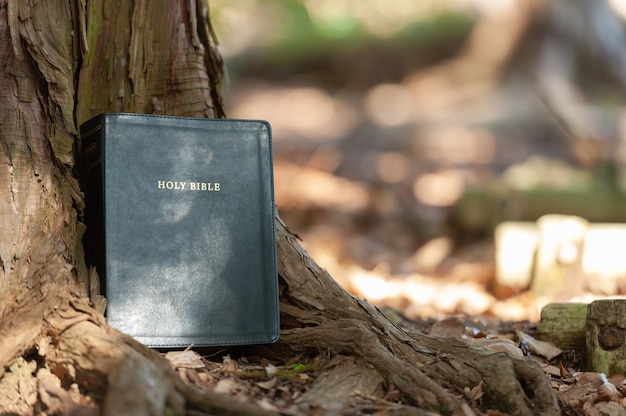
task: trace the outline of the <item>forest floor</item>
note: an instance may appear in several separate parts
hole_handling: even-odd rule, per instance
[[[397,326],[439,337],[459,338],[496,351],[528,356],[541,364],[565,415],[626,415],[626,378],[585,371],[583,351],[558,351],[535,340],[541,309],[550,299],[537,297],[526,287],[504,296],[494,293],[495,265],[494,227],[469,229],[457,221],[456,204],[468,188],[497,184],[495,188],[525,181],[562,180],[559,186],[567,186],[589,173],[589,166],[581,166],[575,145],[547,113],[527,80],[515,76],[498,85],[490,82],[459,85],[445,78],[445,71],[435,68],[363,90],[330,91],[302,76],[281,81],[241,80],[225,94],[229,118],[267,119],[273,127],[275,195],[279,214],[314,260],[348,291],[381,309]],[[252,399],[265,408],[288,414],[333,414],[332,409],[310,406],[306,396],[317,376],[334,364],[329,358],[299,356],[273,361],[222,351],[200,356],[194,351],[170,353],[169,358],[184,378],[202,388]],[[341,414],[415,414],[394,386],[389,386],[384,401],[355,390],[351,398],[352,410]],[[468,399],[458,415],[503,414],[480,411],[481,385],[465,392],[451,392]],[[582,289],[564,301],[588,303],[604,296]],[[487,218],[495,223],[505,218]],[[601,166],[602,159],[591,162]]]
[[[605,203],[588,195],[565,203],[555,196],[540,208],[518,196],[531,189],[565,190],[626,190],[626,125],[622,99],[602,99],[604,81],[595,74],[579,86],[577,59],[545,72],[532,54],[528,55],[511,43],[510,57],[504,51],[521,21],[485,19],[467,43],[452,41],[460,50],[430,41],[421,53],[414,43],[407,49],[397,49],[384,42],[364,48],[353,47],[313,57],[288,68],[260,55],[238,60],[240,72],[224,93],[229,118],[267,119],[272,126],[275,166],[275,196],[279,215],[314,260],[348,291],[381,309],[399,326],[435,336],[461,338],[470,343],[538,360],[558,397],[563,414],[626,415],[624,376],[610,377],[586,371],[582,351],[563,351],[555,355],[550,347],[534,341],[543,306],[558,299],[538,295],[525,285],[505,294],[497,289],[495,227],[505,219],[535,222],[541,215],[573,213],[592,222],[626,222],[621,203]],[[198,360],[198,369],[189,372],[181,365],[179,371],[192,382],[249,398],[268,408],[295,414],[326,414],[330,410],[302,408],[308,390],[322,367],[330,364],[322,358],[292,357],[290,362],[257,362],[249,357],[221,354],[201,358],[187,351]],[[359,392],[353,393],[354,414],[407,414],[403,397],[389,385],[385,402],[376,401]],[[622,270],[614,290],[597,293],[582,285],[557,301],[586,303],[611,295],[625,295],[626,270]],[[530,25],[531,36],[520,37],[533,50],[543,50],[543,43],[581,47],[557,30],[546,31]],[[494,192],[495,199],[467,213],[460,202],[474,188]],[[477,415],[482,393],[480,384],[465,394],[474,401],[458,414]],[[554,79],[558,88],[545,89]]]
[[[626,415],[626,380],[622,375],[608,378],[601,374],[585,371],[583,351],[561,351],[555,355],[551,348],[534,340],[542,308],[551,299],[535,297],[527,287],[505,297],[494,294],[495,261],[493,229],[466,230],[455,221],[455,201],[459,200],[467,186],[493,183],[530,160],[573,160],[570,144],[544,116],[545,109],[528,104],[535,100],[524,85],[512,84],[463,101],[463,91],[453,88],[428,95],[433,105],[423,102],[416,121],[386,125],[367,109],[373,106],[388,119],[396,117],[400,109],[392,104],[413,88],[411,79],[402,83],[383,85],[379,94],[391,100],[376,103],[376,88],[365,96],[333,95],[315,87],[266,84],[262,82],[243,83],[227,97],[230,118],[259,118],[269,120],[273,127],[275,164],[275,195],[279,215],[315,261],[349,292],[380,308],[399,326],[435,336],[460,338],[493,350],[532,357],[543,367],[565,415]],[[323,357],[293,357],[273,362],[223,351],[201,356],[195,351],[170,353],[168,357],[184,378],[204,389],[226,392],[285,414],[332,414],[331,408],[306,408],[307,392],[321,370],[333,364]],[[351,398],[353,414],[411,414],[410,403],[391,385],[383,402],[356,391]],[[464,394],[474,400],[458,414],[478,416],[482,394],[480,384]],[[566,301],[588,303],[603,296],[582,290]]]
[[[551,384],[565,415],[626,415],[626,378],[620,375],[607,378],[602,374],[585,371],[583,351],[563,351],[535,339],[542,303],[527,290],[506,299],[497,299],[492,290],[495,265],[492,239],[487,237],[458,246],[450,237],[438,236],[424,242],[406,217],[383,218],[370,211],[348,213],[308,202],[304,208],[294,208],[308,199],[303,190],[311,187],[277,185],[278,206],[289,207],[280,212],[281,217],[302,240],[303,245],[347,290],[377,306],[400,327],[434,336],[459,338],[494,351],[527,356],[539,362]],[[333,366],[331,357],[296,356],[271,360],[232,350],[188,351],[167,352],[166,356],[184,379],[202,389],[229,394],[254,403],[265,409],[289,415],[334,414],[331,406],[311,406],[307,396],[319,374]],[[386,386],[387,391],[384,401],[355,390],[349,401],[349,410],[343,408],[341,414],[430,414],[415,410],[394,386]],[[309,167],[298,166],[279,158],[276,162],[276,182],[306,181],[324,185],[327,201],[333,189],[345,190],[335,194],[340,200],[351,184],[344,179]],[[479,385],[464,392],[464,397],[472,397],[472,402],[459,411],[460,415],[503,414],[479,410],[483,392]],[[581,293],[576,301],[589,301],[597,296]],[[384,242],[390,235],[395,243]],[[325,197],[312,196],[320,202]],[[390,251],[389,244],[397,248]]]
[[[333,364],[330,358],[293,357],[289,362],[272,362],[248,356],[237,356],[218,352],[204,357],[195,350],[167,352],[166,356],[184,380],[201,389],[232,395],[240,400],[255,403],[261,408],[288,415],[334,414],[332,401],[324,405],[311,406],[307,399],[307,392],[311,390],[313,383],[322,370],[330,368]],[[624,415],[626,379],[620,375],[607,378],[601,373],[581,372],[564,366],[560,357],[551,363],[543,357],[533,355],[543,368],[559,401],[563,415]],[[342,406],[342,414],[369,414],[376,415],[399,414],[431,414],[426,412],[417,413],[394,386],[388,386],[384,400],[372,397],[355,390],[348,401],[348,409]],[[495,351],[521,355],[525,353],[514,340],[516,335],[507,331],[519,328],[519,324],[500,323],[496,335],[479,332],[474,335],[484,338],[466,338],[471,344],[480,339],[486,347]],[[460,394],[456,392],[460,399],[470,397],[472,402],[455,414],[467,416],[478,415],[504,415],[498,411],[480,411],[482,392],[480,384]],[[448,319],[430,327],[431,335],[467,337],[467,320]],[[482,322],[472,328],[484,327]],[[532,325],[524,330],[532,331]]]
[[[231,350],[205,352],[188,349],[184,351],[170,351],[165,354],[182,378],[196,387],[209,391],[228,394],[241,400],[254,403],[263,409],[286,415],[368,414],[375,415],[427,415],[434,414],[414,408],[401,392],[393,386],[385,386],[386,393],[383,399],[355,390],[336,410],[331,399],[327,403],[311,402],[308,395],[315,390],[314,382],[320,375],[336,365],[331,356],[301,356],[276,359],[260,358],[247,351],[243,353]],[[453,317],[438,319],[407,319],[391,309],[384,309],[392,320],[408,331],[418,331],[438,337],[452,337],[466,340],[469,345],[477,345],[496,352],[517,355],[525,355],[538,362],[544,371],[560,404],[563,415],[626,415],[626,377],[619,375],[607,378],[604,374],[582,371],[580,351],[560,351],[550,344],[544,344],[534,339],[536,324],[529,321],[509,322],[492,317],[482,318]],[[483,392],[480,384],[461,392],[452,392],[465,406],[454,414],[467,416],[480,415],[504,415],[499,411],[485,411],[481,402]]]

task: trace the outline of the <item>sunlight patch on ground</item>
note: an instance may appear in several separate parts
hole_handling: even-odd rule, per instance
[[[440,265],[452,254],[454,248],[454,244],[453,240],[447,237],[438,237],[430,240],[421,246],[411,259],[417,270],[423,273],[434,271]]]
[[[491,244],[473,244],[460,253],[455,249],[452,238],[446,237],[432,238],[411,249],[417,232],[402,222],[393,223],[389,220],[399,214],[393,206],[397,201],[385,202],[384,197],[376,193],[371,185],[339,177],[330,172],[321,171],[310,166],[301,166],[281,160],[276,163],[276,191],[278,211],[293,215],[294,210],[302,210],[295,222],[286,221],[302,239],[302,244],[320,266],[326,269],[335,280],[353,295],[364,298],[375,306],[393,308],[409,318],[441,318],[452,315],[491,316],[510,321],[530,320],[536,322],[540,319],[541,308],[551,300],[529,290],[530,276],[524,276],[523,281],[514,280],[515,290],[507,292],[497,291],[497,273],[518,274],[532,266],[537,236],[514,234],[509,236],[511,241],[503,239],[496,233],[496,243],[510,245],[513,249],[509,257],[500,255]],[[606,278],[596,278],[588,288],[596,294],[586,293],[582,290],[566,301],[588,302],[621,292],[626,285],[626,269],[619,250],[626,236],[625,228],[614,225],[604,227],[600,225],[585,244],[590,253],[583,257],[584,268],[587,274],[600,273]],[[309,161],[323,165],[324,155],[333,156],[327,167],[332,171],[340,157],[335,149],[326,149]],[[377,210],[384,216],[371,218],[364,222],[363,212],[371,213]],[[388,169],[398,162],[394,158],[403,154],[392,154],[388,162]],[[408,241],[402,250],[392,247],[402,241]],[[390,212],[380,212],[381,206],[391,204]],[[325,218],[323,222],[318,221],[319,216]],[[297,228],[302,224],[304,233]],[[523,259],[525,264],[517,264]]]
[[[352,266],[349,270],[350,291],[356,295],[362,297],[375,304],[387,303],[386,304],[404,305],[403,312],[408,318],[427,317],[438,317],[457,314],[468,315],[481,315],[487,313],[495,302],[495,298],[489,294],[478,284],[474,282],[452,282],[441,279],[415,274],[404,276],[383,276],[375,272],[369,272],[357,266]]]
[[[416,199],[424,204],[436,206],[451,206],[460,199],[465,188],[463,175],[460,171],[448,169],[433,173],[428,173],[423,175],[416,179],[413,187],[413,191]]]

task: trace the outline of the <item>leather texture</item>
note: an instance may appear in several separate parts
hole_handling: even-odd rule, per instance
[[[106,317],[110,325],[153,347],[217,346],[270,343],[279,337],[279,318],[275,239],[271,131],[269,124],[265,121],[206,119],[115,113],[99,115],[81,126],[88,233],[84,236],[88,263],[95,264],[103,281],[107,303]]]

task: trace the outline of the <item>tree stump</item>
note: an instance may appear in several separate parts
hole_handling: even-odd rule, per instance
[[[587,338],[587,356],[589,370],[604,373],[608,376],[616,374],[626,375],[626,299],[609,299],[592,302],[588,307],[586,326]]]
[[[587,311],[588,305],[580,303],[553,303],[545,306],[541,312],[541,321],[537,328],[537,339],[550,342],[561,349],[568,350],[584,351],[586,347],[586,335],[585,324],[587,317]]]

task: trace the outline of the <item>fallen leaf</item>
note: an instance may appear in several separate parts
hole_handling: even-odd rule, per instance
[[[594,405],[594,408],[597,409],[602,416],[622,416],[626,415],[626,410],[621,404],[614,402],[602,402]]]
[[[623,391],[626,386],[626,377],[625,377],[621,374],[616,374],[610,377],[609,377],[608,381],[610,382],[618,388],[618,390]]]
[[[559,362],[559,368],[560,376],[563,378],[570,378],[571,376],[571,375],[567,369],[564,366],[562,362]]]
[[[269,390],[275,387],[277,382],[277,378],[275,377],[274,377],[269,380],[260,382],[256,382],[255,384],[265,390]]]
[[[230,358],[230,356],[226,356],[222,358],[225,365],[225,366],[223,370],[226,372],[230,372],[231,373],[236,371],[238,367],[236,361]]]
[[[226,378],[219,381],[216,385],[214,389],[214,393],[232,394],[236,393],[239,389],[239,384],[230,378]]]
[[[620,401],[622,398],[622,396],[614,385],[608,382],[606,382],[598,387],[597,394],[595,400],[597,402],[605,401],[616,402]],[[626,414],[626,409],[623,409],[625,414]]]
[[[516,333],[520,342],[525,344],[532,353],[539,355],[545,358],[549,361],[553,359],[562,353],[562,350],[557,347],[553,344],[548,342],[542,341],[537,340],[531,336],[521,331],[517,330]]]
[[[171,351],[166,353],[165,356],[176,369],[181,368],[197,369],[201,368],[205,368],[205,364],[201,356],[197,352],[190,350],[184,351]]]
[[[589,385],[595,388],[599,386],[604,382],[602,378],[600,373],[590,372],[581,372],[573,374],[576,380],[579,385]]]
[[[294,379],[295,382],[302,384],[307,382],[310,380],[310,376],[308,374],[302,373],[298,373]]]
[[[482,388],[483,384],[483,381],[481,380],[478,385],[477,385],[470,390],[469,394],[472,401],[477,401],[481,399],[483,397],[484,393]]]
[[[557,377],[562,377],[562,372],[560,368],[552,365],[543,365],[542,367],[545,373],[552,376]]]

